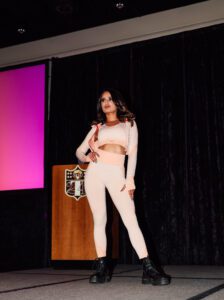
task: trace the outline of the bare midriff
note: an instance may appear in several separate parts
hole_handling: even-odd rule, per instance
[[[114,153],[121,154],[125,155],[126,153],[126,151],[124,147],[118,144],[105,144],[101,146],[100,145],[99,149],[110,152]]]

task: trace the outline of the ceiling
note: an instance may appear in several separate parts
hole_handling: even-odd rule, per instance
[[[0,48],[59,35],[114,22],[141,16],[148,14],[182,6],[189,5],[194,3],[206,1],[207,0],[131,0],[72,0],[2,0],[0,4]]]

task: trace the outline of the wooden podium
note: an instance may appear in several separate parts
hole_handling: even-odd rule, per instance
[[[66,175],[69,169],[70,174],[78,167],[85,170],[88,166],[88,164],[82,164],[78,165],[57,165],[53,166],[52,191],[52,237],[51,260],[93,260],[97,257],[94,244],[93,235],[93,223],[92,214],[86,196],[82,197],[78,200],[71,196],[67,195],[66,190]],[[108,237],[108,242],[109,252],[113,258],[118,258],[119,251],[118,246],[119,235],[118,228],[119,219],[118,212],[113,205],[108,215],[108,220],[112,219],[112,224],[108,224],[110,227],[112,243],[110,246],[110,237]],[[109,216],[112,212],[112,217]]]

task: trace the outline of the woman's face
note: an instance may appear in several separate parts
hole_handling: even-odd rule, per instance
[[[105,114],[110,113],[116,113],[117,109],[117,108],[114,102],[113,102],[111,94],[107,91],[105,91],[101,96],[101,106],[102,110]]]

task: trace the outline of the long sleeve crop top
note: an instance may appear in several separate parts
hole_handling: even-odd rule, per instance
[[[101,124],[93,125],[91,129],[88,133],[83,141],[76,151],[76,155],[79,160],[83,162],[91,162],[90,158],[86,154],[89,149],[97,152],[97,148],[105,144],[118,144],[124,147],[126,151],[126,155],[128,155],[127,169],[126,176],[126,187],[128,190],[135,189],[134,179],[136,167],[137,159],[138,137],[138,131],[137,126],[135,120],[132,127],[130,122],[126,121],[113,126],[106,126],[106,124]],[[94,142],[94,135],[97,129],[98,127],[98,140]]]

